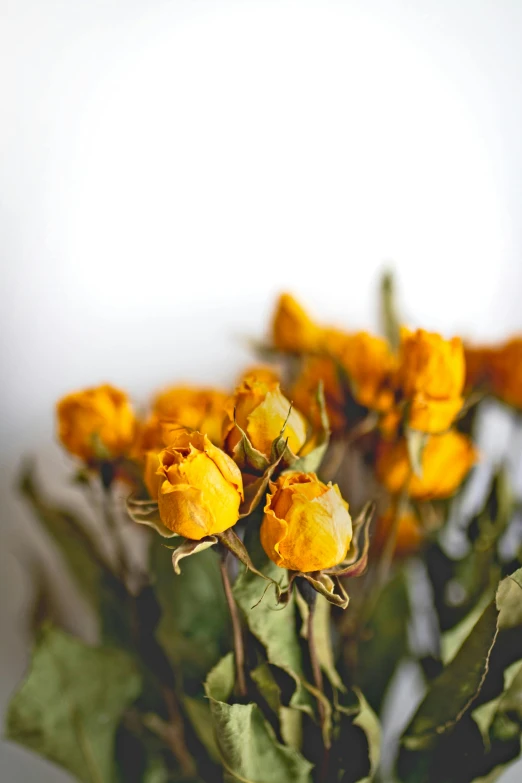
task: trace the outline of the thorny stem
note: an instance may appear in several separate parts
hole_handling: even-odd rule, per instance
[[[243,638],[239,614],[237,605],[233,595],[226,564],[227,554],[225,551],[221,558],[220,566],[223,585],[232,623],[234,644],[234,654],[236,669],[236,683],[239,697],[246,697],[247,693],[245,674],[245,659]]]

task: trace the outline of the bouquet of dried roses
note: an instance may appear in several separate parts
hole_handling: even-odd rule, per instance
[[[7,736],[68,769],[76,779],[90,783],[242,780],[246,783],[321,783],[398,780],[407,783],[457,783],[494,781],[521,752],[522,702],[522,548],[517,531],[519,505],[510,487],[508,458],[478,476],[473,467],[481,457],[473,437],[492,404],[522,410],[522,338],[501,346],[475,347],[399,323],[390,278],[384,278],[382,296],[384,337],[316,324],[293,297],[284,293],[277,302],[269,340],[256,347],[264,363],[247,369],[232,392],[178,385],[159,391],[145,416],[136,415],[126,394],[108,384],[67,395],[57,405],[58,437],[77,464],[72,477],[95,513],[96,524],[52,502],[40,487],[31,464],[22,473],[20,490],[63,556],[71,575],[99,621],[99,645],[90,646],[46,621],[39,627],[29,674],[13,697],[7,716]],[[422,674],[422,682],[403,726],[393,717],[405,661]],[[139,525],[142,565],[126,533]],[[394,734],[381,763],[381,724]]]

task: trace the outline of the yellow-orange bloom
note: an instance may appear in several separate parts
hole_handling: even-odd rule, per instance
[[[316,352],[320,346],[322,338],[322,330],[310,317],[294,297],[287,293],[282,293],[277,302],[272,324],[272,336],[274,346],[280,350],[298,353]]]
[[[394,394],[392,381],[397,368],[395,359],[386,340],[363,331],[351,334],[347,334],[344,346],[339,355],[339,359],[351,381],[354,395],[357,401],[364,406],[376,411],[385,412],[389,411],[394,403]]]
[[[100,450],[106,453],[107,458],[115,458],[126,454],[133,444],[136,427],[135,416],[126,394],[113,386],[107,384],[69,394],[57,402],[58,437],[65,448],[72,454],[88,462],[100,456]]]
[[[452,430],[444,434],[430,436],[422,453],[422,476],[414,475],[411,469],[406,440],[402,439],[395,443],[383,443],[377,458],[376,467],[377,476],[391,494],[398,494],[405,489],[411,497],[420,501],[449,497],[456,491],[477,459],[478,454],[471,440],[458,432]]]
[[[223,532],[234,525],[239,517],[239,509],[243,494],[242,476],[235,462],[212,443],[206,435],[196,432],[180,431],[177,441],[154,457],[150,457],[152,469],[154,458],[158,461],[157,473],[161,482],[157,492],[159,511],[163,524],[173,532],[190,539],[199,540],[206,536]],[[155,486],[148,479],[149,492],[154,496]]]
[[[420,329],[413,333],[404,333],[401,343],[398,379],[404,395],[409,402],[409,425],[414,429],[428,433],[442,432],[450,427],[463,405],[462,393],[465,379],[465,366],[464,351],[461,340],[457,337],[447,341],[438,335]]]
[[[273,441],[278,437],[286,420],[285,436],[288,440],[288,445],[293,453],[297,454],[306,441],[307,425],[303,416],[293,407],[289,415],[291,405],[289,401],[282,393],[278,383],[259,382],[252,378],[247,378],[240,385],[231,399],[227,402],[223,436],[227,451],[231,454],[242,437],[239,430],[234,423],[234,409],[237,423],[248,436],[254,448],[269,458]]]
[[[422,545],[424,540],[424,533],[418,518],[414,513],[406,511],[399,516],[394,553],[395,557],[405,557],[416,553]],[[395,518],[395,512],[393,506],[377,520],[375,531],[372,541],[372,546],[377,551],[383,551],[391,531]]]
[[[266,365],[256,365],[249,367],[243,372],[238,380],[238,386],[244,381],[272,384],[276,384],[280,382],[280,373],[277,367]]]
[[[169,420],[191,429],[199,431],[207,435],[211,441],[217,445],[221,445],[221,435],[224,405],[228,396],[225,392],[213,389],[180,385],[169,387],[158,393],[153,402],[153,413],[161,420]]]
[[[303,572],[313,572],[338,565],[346,557],[352,538],[352,523],[347,504],[343,499],[337,485],[325,484],[318,480],[315,474],[295,473],[283,474],[275,483],[271,483],[260,533],[261,543],[268,557],[280,567]]]
[[[331,429],[336,432],[341,431],[346,427],[345,402],[345,396],[335,361],[327,356],[316,355],[307,357],[303,364],[291,390],[291,397],[297,408],[304,413],[316,428],[320,428],[320,413],[317,402],[317,392],[319,384],[322,380],[327,412]]]

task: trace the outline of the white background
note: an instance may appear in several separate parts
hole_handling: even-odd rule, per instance
[[[518,0],[347,0],[343,2],[160,2],[156,0],[0,0],[0,298],[2,523],[9,541],[3,572],[10,596],[3,607],[3,701],[25,666],[27,641],[20,618],[31,594],[21,562],[33,549],[44,558],[43,546],[7,490],[22,452],[38,451],[54,458],[52,409],[55,399],[69,389],[108,380],[125,387],[140,401],[158,384],[178,378],[227,384],[248,357],[242,337],[263,333],[274,294],[285,287],[295,291],[318,317],[350,326],[376,326],[376,282],[383,265],[392,262],[398,276],[403,311],[411,322],[443,331],[496,340],[522,328],[522,133],[522,2]],[[12,746],[3,746],[0,779],[13,783],[60,781],[67,777]]]

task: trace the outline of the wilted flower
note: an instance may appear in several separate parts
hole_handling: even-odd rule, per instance
[[[72,454],[88,462],[99,458],[112,459],[126,454],[131,447],[135,438],[136,420],[127,396],[124,392],[108,384],[72,393],[64,397],[57,403],[58,435],[63,446]]]
[[[298,353],[306,353],[318,351],[322,340],[322,330],[308,315],[302,306],[289,293],[282,293],[278,299],[272,325],[273,345],[280,350]]]
[[[241,473],[231,458],[213,444],[206,435],[196,432],[180,431],[177,440],[157,455],[148,457],[149,469],[147,483],[150,493],[154,498],[155,490],[151,476],[155,459],[158,464],[156,474],[162,480],[156,494],[162,523],[173,532],[193,540],[199,540],[203,537],[223,532],[234,525],[238,521],[240,504],[243,497],[243,486]]]
[[[337,485],[324,484],[312,473],[307,474],[295,472],[282,475],[275,483],[271,483],[260,533],[261,543],[268,557],[280,567],[305,573],[317,571],[335,566],[342,562],[346,555],[352,539],[352,523],[347,504],[343,499]]]
[[[225,392],[216,389],[195,387],[181,385],[169,387],[158,393],[153,402],[153,412],[158,419],[175,422],[183,426],[206,434],[214,444],[221,445],[221,434],[224,411],[224,406],[228,396]]]
[[[307,425],[303,416],[296,410],[282,393],[278,383],[274,382],[269,383],[258,381],[254,378],[247,378],[242,382],[226,405],[226,415],[223,432],[223,438],[227,452],[232,453],[242,437],[240,430],[235,426],[234,419],[250,440],[252,446],[269,459],[273,441],[278,438],[286,421],[284,434],[288,441],[288,447],[296,455],[305,442],[307,434]]]
[[[376,468],[377,476],[391,494],[397,494],[405,490],[413,498],[420,501],[449,497],[456,491],[477,459],[477,452],[471,440],[464,435],[453,430],[443,434],[430,436],[422,454],[422,476],[413,474],[410,463],[406,439],[402,439],[395,443],[383,443],[377,457]]]
[[[450,427],[463,405],[462,393],[465,379],[465,365],[464,352],[461,340],[457,337],[447,341],[438,335],[420,329],[415,332],[403,334],[400,351],[398,380],[404,396],[409,403],[409,425],[413,429],[428,433],[442,432]]]

